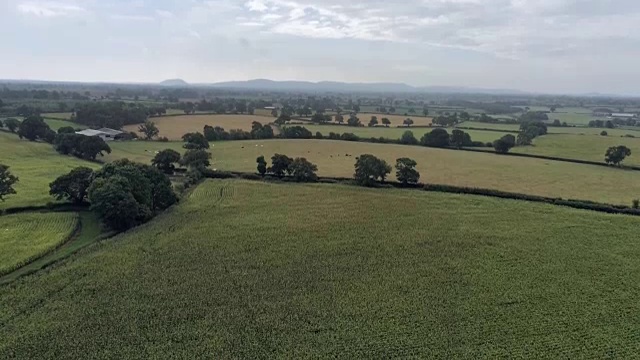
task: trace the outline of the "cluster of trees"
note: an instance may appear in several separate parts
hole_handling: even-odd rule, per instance
[[[140,124],[145,123],[151,113],[148,107],[138,104],[113,101],[107,102],[95,102],[85,103],[77,106],[72,121],[91,127],[95,127],[99,128],[104,127],[118,129],[125,125]]]
[[[18,128],[20,124],[20,121],[14,118],[9,118],[2,121],[0,119],[0,127],[6,127],[10,132],[15,133]]]
[[[285,176],[289,176],[298,182],[312,182],[317,181],[318,178],[316,174],[318,167],[314,164],[310,162],[305,158],[301,157],[294,159],[282,154],[274,154],[271,158],[271,166],[267,168],[267,162],[263,156],[258,157],[256,160],[258,173],[263,176],[269,174],[281,178]]]
[[[370,154],[363,154],[356,158],[354,178],[357,184],[364,186],[372,186],[379,182],[384,182],[386,178],[391,172],[392,168],[386,161]],[[408,158],[400,158],[396,160],[396,177],[403,185],[412,184],[416,184],[419,182],[420,174],[416,169],[417,164],[416,161]]]
[[[252,128],[250,132],[239,129],[233,129],[229,132],[225,131],[225,129],[218,126],[214,127],[207,125],[204,126],[203,132],[207,141],[237,140],[262,139],[270,139],[276,137],[273,128],[269,125],[264,125],[259,122],[252,122]]]
[[[546,112],[540,111],[528,111],[521,115],[520,118],[520,122],[534,122],[547,121],[549,120],[548,115]]]
[[[177,197],[173,191],[169,178],[155,167],[132,162],[127,159],[123,159],[106,165],[100,170],[96,172],[86,167],[79,167],[60,177],[50,184],[50,194],[59,200],[66,199],[74,203],[82,203],[88,201],[91,205],[91,210],[95,212],[105,225],[114,230],[123,231],[148,221],[158,213],[166,209],[177,202]]]
[[[27,89],[13,90],[5,87],[0,89],[0,98],[11,99],[25,99],[48,100],[55,101],[65,99],[84,101],[89,100],[90,93],[86,92],[82,94],[76,91],[70,91],[66,92],[61,90],[54,90],[50,91],[41,89]]]
[[[45,123],[43,118],[37,115],[33,115],[28,117],[18,124],[17,133],[21,140],[24,138],[28,140],[33,141],[41,140],[49,143],[53,143],[56,137],[56,133]]]
[[[459,115],[456,111],[452,114],[447,113],[438,116],[433,119],[433,124],[440,126],[446,127],[453,126],[461,122],[469,121],[471,119],[471,115],[467,112],[461,112]]]
[[[566,121],[564,122],[560,122],[560,120],[556,119],[550,124],[548,125],[551,127],[569,127],[569,126]]]
[[[254,102],[241,99],[228,98],[222,99],[216,98],[209,101],[205,99],[195,102],[181,102],[176,104],[176,108],[183,110],[185,114],[192,114],[197,111],[204,112],[211,112],[219,114],[224,114],[228,113],[235,114],[245,114],[243,113],[253,114],[256,108],[259,108],[272,105],[270,103],[262,101]]]
[[[546,124],[540,121],[534,120],[529,121],[522,121],[520,127],[520,131],[518,135],[517,142],[516,144],[519,146],[525,146],[530,145],[535,138],[539,136],[545,135],[549,132]]]
[[[588,123],[589,128],[590,127],[597,128],[606,128],[611,129],[615,128],[615,125],[613,121],[609,120],[605,121],[603,120],[593,120]]]

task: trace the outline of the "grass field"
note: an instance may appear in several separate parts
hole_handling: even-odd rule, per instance
[[[64,156],[57,153],[50,144],[30,142],[25,140],[20,140],[17,135],[0,132],[0,163],[10,166],[10,171],[19,178],[19,182],[14,186],[17,194],[8,196],[5,202],[0,202],[0,210],[13,207],[34,206],[43,205],[55,199],[49,195],[49,183],[53,181],[59,176],[67,173],[75,167],[82,166],[93,168],[100,168],[99,164],[88,162],[69,156]]]
[[[78,214],[74,213],[23,213],[11,215],[0,216],[0,275],[5,274],[21,266],[53,249],[69,238],[78,225]]]
[[[555,134],[600,135],[602,131],[606,131],[609,136],[619,137],[627,135],[632,135],[640,138],[640,127],[608,129],[601,128],[579,127],[554,127],[548,126],[548,134]],[[457,126],[462,128],[466,127],[482,129],[508,130],[516,133],[519,132],[520,124],[489,123],[472,122],[463,122]]]
[[[376,116],[381,125],[381,119],[387,117],[390,121],[392,126],[394,127],[403,125],[404,119],[410,118],[414,121],[414,125],[419,126],[427,126],[432,124],[432,117],[425,117],[420,114],[415,114],[407,116],[401,115],[390,115],[379,113],[359,113],[357,116],[360,120],[362,124],[366,126],[370,121],[372,116]],[[343,115],[345,119],[344,118],[345,124],[349,116],[348,114],[347,114]]]
[[[632,155],[625,160],[623,164],[634,165],[640,165],[640,138],[629,138],[609,136],[583,135],[551,134],[534,139],[533,146],[517,147],[512,149],[513,152],[540,155],[561,157],[575,159],[604,162],[606,149],[613,146],[624,145],[631,149]]]
[[[639,243],[635,235],[640,219],[524,202],[479,197],[398,190],[381,190],[329,185],[284,185],[228,181],[208,181],[175,209],[147,224],[70,259],[62,265],[0,288],[0,352],[14,358],[119,358],[469,358],[631,358],[640,351],[636,330],[640,326]]]
[[[275,153],[285,154],[291,157],[305,157],[319,167],[318,174],[326,176],[351,177],[354,171],[354,164],[358,155],[370,153],[380,157],[393,165],[398,157],[408,157],[416,160],[424,182],[477,187],[555,197],[590,200],[608,203],[630,205],[633,199],[640,197],[640,172],[546,160],[502,156],[488,153],[477,153],[412,146],[321,140],[264,140],[260,141],[238,141],[214,143],[212,149],[212,168],[223,170],[256,172],[256,157],[263,155],[269,159]],[[172,148],[183,153],[182,143],[177,143],[141,142],[112,143],[113,153],[105,158],[107,162],[123,157],[145,163],[150,162],[156,151]]]
[[[48,119],[67,120],[71,119],[73,113],[69,112],[65,112],[63,113],[43,113],[42,116],[43,118]]]
[[[252,122],[257,121],[264,125],[271,123],[275,119],[252,115],[184,115],[186,116],[163,117],[152,118],[151,120],[156,124],[160,131],[159,137],[167,137],[171,140],[180,140],[185,133],[194,132],[203,132],[204,125],[219,126],[223,128],[227,131],[234,129],[251,130]],[[129,131],[138,132],[139,125],[130,125],[124,127],[124,131]]]
[[[51,129],[57,132],[59,128],[65,127],[69,126],[75,129],[85,129],[88,127],[87,126],[80,124],[74,123],[69,121],[52,119],[45,119],[44,122],[48,124]]]
[[[412,131],[415,137],[419,140],[425,134],[434,130],[430,128],[423,128],[371,127],[354,127],[335,125],[306,125],[302,125],[313,133],[320,132],[323,136],[327,136],[332,132],[339,134],[346,133],[353,133],[359,137],[368,138],[374,137],[378,138],[382,137],[390,139],[400,139],[404,132],[408,130]],[[487,131],[464,130],[465,132],[469,133],[473,141],[491,142],[507,134],[506,133]],[[451,134],[453,129],[445,129]]]

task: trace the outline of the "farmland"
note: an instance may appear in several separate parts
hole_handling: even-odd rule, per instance
[[[75,129],[83,129],[87,128],[87,126],[69,121],[52,119],[44,119],[45,123],[53,130],[56,131],[59,129],[63,127],[71,127]]]
[[[69,112],[65,112],[63,113],[44,113],[43,112],[42,117],[46,119],[65,120],[70,120],[73,115],[73,113]]]
[[[560,157],[575,159],[604,162],[606,150],[610,147],[621,145],[627,146],[632,151],[632,155],[625,160],[623,164],[634,165],[640,165],[640,138],[634,138],[607,136],[582,135],[553,134],[539,137],[534,140],[533,146],[515,147],[512,152],[540,155]]]
[[[168,138],[171,140],[180,140],[185,133],[192,132],[202,132],[205,125],[214,126],[219,126],[228,131],[234,129],[251,130],[252,122],[256,121],[266,125],[276,119],[253,115],[185,115],[183,116],[158,117],[150,119],[157,125],[160,132],[159,136]],[[137,132],[139,125],[124,126],[125,131],[130,131]]]
[[[369,153],[385,159],[389,164],[395,164],[396,158],[409,157],[416,160],[424,182],[495,189],[546,196],[590,200],[608,203],[629,205],[640,193],[640,172],[624,171],[618,169],[545,160],[502,156],[493,154],[477,153],[411,146],[323,140],[259,140],[214,143],[212,149],[212,167],[222,170],[252,172],[256,171],[255,157],[262,155],[269,157],[276,153],[285,154],[292,157],[305,157],[319,167],[318,174],[326,176],[353,177],[355,159],[358,155]],[[113,152],[103,160],[110,161],[120,158],[127,158],[148,164],[157,151],[170,148],[183,152],[181,142],[164,143],[154,142],[124,142],[111,144]]]
[[[74,213],[22,213],[0,217],[0,275],[7,273],[48,252],[69,238],[76,228],[78,221],[78,215]]]
[[[20,140],[16,135],[0,132],[0,152],[3,164],[10,166],[10,171],[21,180],[15,185],[15,189],[18,194],[8,197],[5,202],[0,202],[0,210],[13,207],[34,206],[41,206],[54,200],[49,194],[49,183],[53,181],[59,176],[68,172],[76,167],[83,166],[94,168],[99,168],[99,164],[83,161],[73,157],[59,155],[50,144],[29,142],[24,140]]]
[[[377,190],[335,185],[283,185],[230,181],[208,181],[173,210],[146,225],[101,244],[52,269],[0,288],[0,352],[16,358],[81,357],[152,358],[214,357],[219,358],[384,358],[399,357],[448,358],[605,357],[612,352],[624,359],[640,352],[633,330],[640,326],[637,279],[640,248],[635,236],[639,219],[509,200],[400,190]]]

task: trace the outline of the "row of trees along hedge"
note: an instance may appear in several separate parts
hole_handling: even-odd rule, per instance
[[[281,178],[287,175],[289,176],[298,182],[315,182],[318,178],[316,173],[318,169],[316,165],[310,162],[306,158],[300,157],[294,159],[282,154],[274,154],[271,158],[272,165],[267,168],[267,162],[263,156],[258,157],[256,160],[258,173],[263,176],[269,174]]]
[[[91,127],[103,127],[119,129],[126,125],[139,124],[144,123],[151,114],[157,114],[158,110],[154,108],[152,109],[141,104],[120,102],[112,101],[114,102],[91,102],[78,105],[71,121]],[[160,108],[160,113],[162,113],[162,108]]]
[[[58,178],[50,184],[50,194],[60,200],[65,199],[75,203],[82,203],[88,200],[91,205],[91,210],[95,212],[104,224],[113,230],[123,231],[148,221],[160,212],[177,202],[177,197],[173,191],[169,178],[163,173],[154,167],[132,162],[126,158],[106,165],[100,170],[96,172],[89,168],[83,167],[76,168],[69,173]]]

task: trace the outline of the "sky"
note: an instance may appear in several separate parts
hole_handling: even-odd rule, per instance
[[[0,78],[69,81],[132,82],[155,82],[178,77],[192,83],[256,79],[361,82],[402,82],[417,86],[457,86],[510,89],[554,93],[590,93],[640,94],[640,0],[421,0],[415,1],[359,0],[0,0],[0,31],[3,44],[0,51]]]

